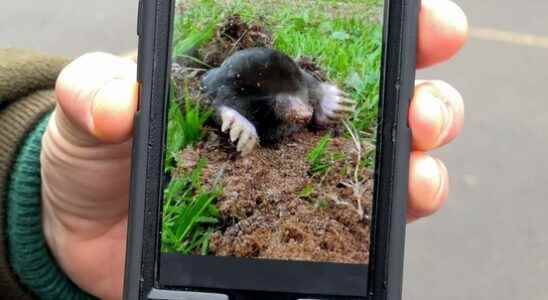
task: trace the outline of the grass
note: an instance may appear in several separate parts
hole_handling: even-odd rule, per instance
[[[170,92],[170,103],[168,113],[167,142],[166,151],[166,160],[164,165],[165,171],[169,173],[175,168],[177,161],[179,152],[186,147],[194,145],[202,139],[204,134],[203,127],[205,123],[208,119],[211,113],[200,106],[196,103],[190,100],[188,92],[184,92],[179,96],[178,88],[172,85]],[[182,91],[188,91],[188,87],[184,87]]]
[[[309,171],[312,176],[319,176],[323,175],[328,172],[331,165],[331,161],[327,159],[327,154],[328,147],[331,141],[331,136],[327,135],[321,139],[318,143],[309,153],[307,159],[310,166],[310,171]]]
[[[218,187],[208,190],[202,186],[202,174],[207,162],[203,160],[199,161],[195,169],[188,174],[177,174],[176,168],[181,150],[194,145],[202,139],[204,134],[204,124],[210,116],[210,112],[202,108],[196,103],[190,100],[187,87],[178,88],[172,84],[170,91],[170,103],[168,113],[168,119],[166,157],[164,165],[165,173],[175,175],[168,184],[164,192],[162,238],[162,252],[176,252],[189,255],[198,252],[203,255],[207,254],[209,247],[209,239],[214,229],[210,226],[218,223],[219,213],[214,203],[222,193],[222,189]]]
[[[203,255],[208,254],[209,244],[209,239],[213,231],[212,225],[218,224],[219,214],[214,202],[219,198],[222,193],[222,189],[218,187],[208,190],[201,185],[203,170],[208,161],[201,160],[190,174],[185,174],[171,181],[165,190],[163,208],[164,211],[162,233],[162,251],[167,252],[176,252],[188,255],[198,252]]]
[[[230,15],[238,14],[247,22],[261,20],[273,34],[275,48],[297,59],[304,56],[313,57],[326,72],[329,79],[350,94],[357,104],[357,109],[349,119],[353,140],[357,135],[365,146],[360,158],[360,168],[372,168],[375,160],[374,142],[379,97],[380,69],[382,49],[382,30],[379,12],[385,0],[348,0],[344,1],[324,0],[309,0],[298,2],[289,0],[184,0],[185,13],[176,17],[174,31],[173,52],[176,57],[186,55],[191,49],[205,45],[212,39],[219,24]],[[200,161],[195,169],[189,173],[177,174],[177,161],[181,150],[194,145],[203,138],[203,125],[211,114],[191,102],[186,87],[173,87],[168,115],[167,148],[165,171],[173,176],[164,193],[164,213],[162,233],[162,251],[186,254],[207,254],[210,236],[217,227],[219,216],[215,203],[223,191],[220,187],[205,189],[201,183],[205,161]],[[329,153],[328,148],[331,138],[326,135],[307,156],[312,176],[325,176],[333,162],[345,159],[342,153]],[[300,198],[311,198],[315,192],[313,186],[308,186],[300,194]]]
[[[304,56],[313,57],[327,72],[328,78],[349,93],[358,104],[357,109],[351,118],[354,127],[361,131],[371,132],[377,120],[377,114],[382,48],[382,27],[378,12],[384,0],[353,0],[344,2],[331,0],[309,1],[301,1],[301,5],[289,0],[260,0],[256,1],[234,0],[225,1],[205,0],[186,0],[187,11],[185,15],[176,18],[174,47],[177,54],[194,46],[201,46],[211,39],[217,26],[227,17],[238,13],[244,21],[250,22],[261,20],[273,31],[275,48],[295,58]],[[327,13],[325,9],[338,6],[333,13]],[[360,13],[356,13],[356,9],[360,9]]]
[[[306,185],[299,195],[300,198],[305,199],[310,199],[315,193],[314,187],[311,185]]]

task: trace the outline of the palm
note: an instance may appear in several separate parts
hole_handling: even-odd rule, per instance
[[[127,225],[127,216],[130,158],[130,142],[116,145],[103,145],[90,138],[83,140],[82,133],[75,127],[65,126],[63,113],[57,109],[44,137],[42,162],[43,166],[43,182],[48,185],[44,190],[44,224],[47,241],[62,268],[73,281],[82,288],[104,299],[121,299]]]

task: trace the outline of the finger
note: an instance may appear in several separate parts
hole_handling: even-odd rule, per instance
[[[96,95],[94,100],[94,104],[92,108],[92,112],[95,136],[101,140],[106,142],[117,143],[125,141],[131,137],[133,126],[133,120],[137,105],[137,87],[134,79],[118,79],[106,83]]]
[[[131,51],[126,53],[121,56],[124,57],[125,57],[135,62],[137,62],[138,58],[138,52],[137,50],[133,50]]]
[[[438,211],[446,200],[448,195],[449,188],[448,173],[446,167],[441,161],[430,156],[422,152],[414,152],[411,154],[410,165],[409,190],[409,199],[407,213],[407,221],[411,222],[420,218],[428,216]]]
[[[417,67],[422,68],[430,66],[447,60],[454,56],[462,47],[467,39],[468,33],[468,24],[466,16],[462,10],[453,2],[449,0],[423,0],[419,18],[419,36],[417,48]]]
[[[136,77],[136,64],[131,60],[104,53],[91,53],[83,56],[75,60],[62,71],[57,81],[56,88],[56,94],[59,105],[67,121],[61,126],[71,126],[90,139],[95,139],[100,142],[109,143],[118,143],[128,140],[132,134],[134,112],[136,112],[138,99]]]
[[[413,148],[416,150],[428,151],[442,146],[452,141],[462,130],[464,122],[464,104],[461,96],[458,91],[448,84],[441,81],[423,81],[418,84],[416,88],[414,97],[409,108],[409,124],[412,132],[413,142]]]

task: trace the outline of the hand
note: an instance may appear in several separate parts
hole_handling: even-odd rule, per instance
[[[428,155],[427,152],[443,146],[452,141],[462,131],[464,120],[464,105],[460,94],[448,84],[441,81],[417,81],[417,85],[414,98],[411,103],[409,113],[409,122],[412,133],[413,149],[410,162],[409,195],[407,218],[409,222],[428,216],[439,210],[447,198],[449,189],[449,180],[447,170],[442,161]],[[449,0],[423,0],[419,20],[419,36],[417,58],[417,68],[423,68],[428,67],[447,60],[454,56],[466,42],[468,34],[468,25],[466,17],[460,8],[454,3]]]
[[[44,231],[48,244],[61,267],[75,283],[85,290],[103,299],[121,299],[122,293],[127,225],[132,125],[137,103],[136,64],[131,60],[98,53],[83,56],[65,68],[58,80],[56,88],[58,103],[43,140],[42,166]],[[411,158],[408,220],[414,220],[437,211],[447,197],[448,185],[447,171],[442,163],[424,153],[448,143],[461,131],[463,120],[463,105],[460,95],[447,84],[437,81],[421,81],[411,105],[409,120],[413,135],[413,151]],[[447,0],[423,0],[423,7],[420,17],[420,37],[418,51],[418,67],[425,67],[447,60],[455,54],[464,43],[467,33],[466,18],[459,8]]]

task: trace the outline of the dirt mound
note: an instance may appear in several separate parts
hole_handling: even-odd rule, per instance
[[[228,18],[218,29],[213,40],[199,51],[204,63],[213,67],[217,67],[221,65],[224,60],[236,52],[244,49],[258,47],[269,48],[273,48],[273,38],[271,33],[267,31],[264,25],[258,22],[248,24],[242,21],[240,15],[235,15]]]
[[[310,57],[303,56],[297,60],[297,64],[304,70],[308,72],[319,80],[323,82],[327,81],[327,75],[324,70],[322,70],[314,59]]]
[[[266,30],[265,26],[260,23],[256,22],[249,24],[242,21],[240,15],[234,15],[229,17],[221,24],[215,32],[215,36],[210,42],[199,49],[193,49],[185,55],[180,57],[175,57],[172,65],[171,76],[176,84],[176,90],[178,95],[182,95],[188,93],[193,101],[208,105],[210,100],[205,98],[200,89],[200,82],[202,77],[209,69],[219,67],[224,60],[236,52],[248,48],[258,47],[273,48],[273,38],[271,33]],[[311,70],[319,70],[319,67],[312,66],[306,67]],[[180,9],[184,9],[182,3]]]
[[[195,58],[190,60],[186,57],[176,58],[175,77],[181,79],[187,77],[197,77],[201,75],[205,72],[204,66],[214,67],[218,67],[230,56],[236,52],[245,49],[257,47],[268,48],[273,48],[274,39],[272,35],[266,28],[264,24],[257,22],[249,24],[243,21],[239,15],[234,15],[227,18],[225,22],[221,24],[215,33],[213,40],[201,48],[194,51],[189,54]],[[326,81],[327,77],[325,73],[311,57],[302,57],[297,60],[298,65],[303,69],[309,72],[321,81]]]
[[[329,146],[328,151],[332,153],[344,153],[349,158],[334,163],[329,171],[321,176],[312,176],[307,155],[318,143],[325,133],[303,132],[295,135],[275,148],[258,147],[247,158],[234,157],[234,150],[229,147],[218,137],[210,137],[208,142],[204,142],[195,150],[188,149],[182,153],[187,163],[183,168],[189,170],[200,157],[208,160],[207,166],[204,172],[205,186],[212,186],[215,180],[219,180],[224,189],[223,195],[217,204],[223,218],[221,229],[212,236],[210,243],[210,250],[213,255],[255,258],[284,259],[348,263],[367,263],[369,243],[369,213],[371,213],[373,181],[371,174],[362,174],[363,179],[357,188],[350,183],[356,155],[351,141],[343,138],[334,138]]]

